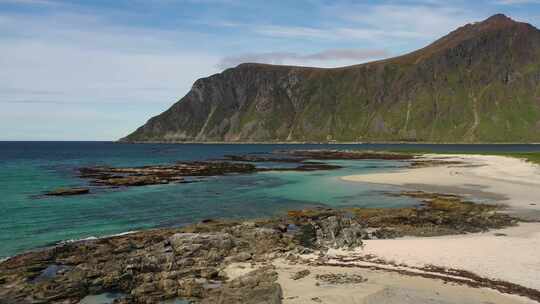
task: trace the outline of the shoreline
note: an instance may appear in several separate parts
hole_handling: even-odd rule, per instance
[[[530,291],[526,286],[504,282],[498,283],[488,282],[450,287],[438,276],[418,277],[409,272],[393,272],[374,265],[368,269],[346,265],[303,264],[299,261],[306,256],[314,255],[329,262],[333,250],[348,248],[347,252],[360,248],[367,239],[387,237],[377,234],[377,230],[398,229],[413,222],[394,223],[404,215],[419,209],[418,219],[424,218],[417,228],[444,229],[437,233],[461,233],[499,227],[512,227],[515,221],[491,214],[496,208],[489,206],[478,206],[464,202],[455,196],[450,196],[413,193],[408,195],[437,200],[431,204],[427,201],[423,209],[411,208],[378,214],[380,209],[309,209],[289,212],[286,218],[270,218],[240,221],[223,221],[211,220],[183,228],[147,230],[103,238],[66,243],[45,250],[17,255],[0,264],[0,298],[5,297],[14,303],[29,304],[23,301],[18,302],[22,294],[45,300],[51,298],[78,301],[92,295],[98,295],[118,289],[128,298],[121,304],[137,301],[157,303],[175,296],[193,298],[196,303],[217,303],[210,299],[231,293],[248,298],[252,288],[258,288],[281,301],[272,303],[296,304],[317,302],[354,304],[361,300],[389,300],[381,303],[396,303],[397,298],[387,292],[414,296],[414,304],[469,304],[486,302],[515,304],[528,303],[537,298],[534,290]],[[244,268],[238,280],[224,272],[227,266],[241,261],[250,265],[266,265],[264,272],[246,273]],[[288,283],[289,267],[306,267],[318,277],[298,281],[303,291]],[[371,287],[354,293],[350,288],[356,283]],[[82,281],[92,283],[90,290],[77,288]],[[455,289],[465,293],[457,299],[451,296]],[[430,223],[437,219],[443,220],[440,226],[432,227]],[[279,265],[280,258],[287,260],[287,265]],[[450,225],[454,221],[461,223],[454,228]],[[502,285],[504,295],[496,293]],[[466,212],[471,215],[463,218],[460,212]],[[463,280],[455,278],[453,283],[460,284]],[[383,228],[375,223],[383,220]],[[425,284],[431,284],[432,288],[425,289]],[[301,297],[306,295],[315,294],[307,299]],[[387,287],[389,280],[393,282],[391,288]],[[379,227],[374,230],[367,227]]]
[[[528,213],[536,215],[540,214],[540,172],[540,166],[520,158],[492,155],[464,154],[423,154],[415,160],[419,163],[441,162],[441,165],[409,168],[401,168],[392,172],[374,173],[344,176],[340,179],[350,182],[387,185],[398,187],[404,189],[431,192],[439,192],[458,195],[493,202],[507,206],[509,212],[515,212]],[[449,166],[443,163],[450,162]]]
[[[432,167],[407,168],[388,173],[372,173],[342,177],[343,180],[359,183],[371,183],[395,186],[406,190],[427,191],[439,191],[450,194],[465,194],[465,197],[505,205],[503,212],[530,222],[521,222],[515,227],[493,230],[482,233],[421,238],[415,237],[387,240],[367,240],[364,248],[356,250],[352,253],[340,253],[346,256],[375,256],[379,259],[409,266],[419,267],[431,265],[467,271],[486,277],[520,284],[529,288],[540,289],[540,260],[530,259],[540,252],[540,204],[536,199],[540,198],[540,166],[519,159],[500,156],[472,155],[448,155],[426,154],[421,157],[425,160],[463,161],[464,165],[444,165]]]
[[[474,143],[466,142],[418,142],[396,141],[132,141],[112,140],[107,142],[125,144],[225,144],[249,144],[272,145],[272,144],[295,145],[309,144],[316,145],[359,145],[376,144],[415,145],[494,145],[540,145],[540,142],[472,142]]]
[[[52,247],[11,257],[0,262],[0,295],[14,299],[32,289],[32,296],[77,299],[119,288],[133,299],[148,300],[169,299],[175,295],[203,300],[216,296],[215,291],[224,292],[238,287],[237,278],[242,282],[264,279],[262,286],[273,282],[272,295],[283,294],[280,303],[362,303],[441,303],[540,303],[540,262],[534,258],[540,250],[540,222],[515,224],[515,220],[485,202],[505,203],[514,209],[518,207],[529,212],[536,210],[537,205],[525,205],[528,195],[536,196],[536,182],[527,181],[538,173],[537,166],[518,159],[475,155],[425,155],[412,161],[410,168],[384,173],[375,173],[341,178],[353,182],[362,182],[369,177],[373,180],[384,177],[383,181],[403,188],[438,186],[440,190],[476,190],[466,198],[482,197],[478,204],[472,204],[463,198],[463,192],[457,195],[429,193],[420,191],[402,191],[400,195],[419,198],[423,207],[417,207],[388,210],[372,208],[328,209],[309,209],[289,212],[285,218],[270,218],[235,221],[210,220],[182,228],[161,228],[123,233],[103,237],[64,242]],[[239,277],[225,275],[226,269],[237,262],[248,263],[239,272]],[[87,277],[94,278],[91,292],[77,289],[80,279]],[[261,275],[248,272],[250,265],[273,266]],[[289,279],[303,268],[313,273],[309,278]],[[32,285],[37,279],[38,284],[57,286],[42,295],[40,285]],[[192,264],[195,255],[199,265],[204,265],[202,270]],[[412,300],[408,302],[395,302],[405,296]],[[532,193],[523,193],[523,187],[533,189]],[[241,244],[242,249],[235,248],[232,244]],[[125,272],[133,273],[130,277],[122,276]],[[496,183],[494,188],[484,183]],[[52,271],[54,280],[47,277]],[[320,277],[334,280],[329,283]],[[417,183],[427,176],[429,180]]]

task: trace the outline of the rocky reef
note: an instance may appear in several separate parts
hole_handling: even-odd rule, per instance
[[[415,156],[411,154],[403,154],[387,152],[356,151],[320,150],[292,150],[288,151],[277,151],[268,155],[226,155],[224,159],[201,161],[185,161],[162,165],[153,165],[137,167],[114,167],[106,166],[84,167],[78,169],[78,176],[89,181],[90,185],[100,187],[128,187],[175,183],[190,183],[200,181],[209,176],[220,176],[232,174],[252,174],[257,172],[274,171],[307,171],[334,170],[342,168],[341,166],[318,162],[313,160],[341,160],[345,159],[352,160],[378,159],[383,160],[413,160]],[[44,193],[45,195],[62,196],[87,194],[91,192],[89,188],[71,188],[65,187]],[[275,166],[269,167],[256,165],[262,163],[283,163],[294,164],[297,166]]]
[[[88,167],[79,169],[80,177],[92,179],[91,184],[114,186],[140,186],[156,184],[164,184],[174,182],[180,183],[186,182],[185,177],[197,177],[214,176],[238,173],[247,174],[256,172],[256,167],[250,164],[212,161],[196,161],[192,162],[179,162],[169,165],[161,165],[137,167]]]
[[[517,222],[509,216],[498,212],[499,207],[465,202],[459,197],[415,192],[402,194],[419,198],[425,202],[417,207],[397,209],[329,209],[323,208],[293,211],[285,215],[273,218],[248,221],[228,221],[208,220],[184,228],[148,230],[119,236],[61,244],[57,246],[16,256],[0,263],[0,304],[58,303],[77,303],[87,295],[115,292],[123,294],[115,303],[158,303],[171,299],[185,299],[195,303],[237,303],[268,304],[281,303],[282,293],[271,264],[275,258],[284,258],[294,261],[297,255],[317,251],[323,252],[330,248],[352,249],[363,245],[362,239],[381,238],[392,238],[405,235],[433,235],[451,233],[464,233],[508,226]],[[234,262],[257,263],[265,266],[230,280],[224,270],[227,265]],[[362,282],[362,277],[342,277],[328,276],[321,278],[321,282]]]
[[[414,154],[389,152],[385,151],[380,152],[376,151],[348,150],[315,150],[288,150],[278,151],[277,153],[305,159],[328,160],[365,160],[369,159],[388,160],[412,160],[416,157]]]

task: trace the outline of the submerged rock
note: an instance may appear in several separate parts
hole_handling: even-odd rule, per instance
[[[93,183],[98,184],[112,186],[139,186],[157,184],[164,184],[174,182],[184,182],[184,177],[191,176],[209,176],[222,175],[234,173],[251,173],[255,172],[255,166],[250,164],[235,163],[229,162],[209,162],[194,161],[192,162],[180,162],[170,165],[163,165],[136,167],[102,167],[80,168],[80,176],[84,178],[91,178]]]
[[[52,196],[64,196],[81,195],[90,193],[90,190],[87,188],[59,188],[52,191],[46,193],[45,195]]]
[[[101,179],[93,181],[93,183],[98,184],[104,184],[110,186],[140,186],[160,184],[165,184],[169,183],[169,180],[161,178],[157,176],[129,176],[125,177],[114,177],[105,179]]]
[[[271,156],[249,155],[226,155],[223,157],[227,160],[233,161],[248,162],[262,162],[293,163],[297,163],[301,162],[305,160],[304,158],[295,158],[283,157]]]
[[[260,171],[297,171],[302,172],[302,171],[306,172],[311,171],[320,171],[324,170],[324,171],[340,169],[343,168],[342,166],[326,164],[322,163],[317,163],[305,162],[295,167],[289,168],[261,168],[257,170]]]
[[[412,160],[416,157],[414,154],[404,153],[384,152],[355,150],[287,150],[278,152],[282,154],[306,159],[325,160],[363,160],[367,159],[390,160]]]

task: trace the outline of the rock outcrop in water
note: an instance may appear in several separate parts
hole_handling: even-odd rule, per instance
[[[442,142],[540,142],[540,128],[540,31],[529,24],[517,22],[503,15],[495,15],[484,21],[463,26],[424,48],[406,55],[385,60],[340,68],[329,69],[246,63],[195,82],[190,92],[165,112],[153,118],[121,141],[128,142],[178,142],[193,141],[202,142],[215,141],[236,142],[257,141],[262,142],[285,141],[419,141]]]
[[[46,195],[51,196],[66,196],[79,195],[86,194],[90,193],[90,189],[86,188],[60,188],[46,193]]]
[[[322,150],[292,150],[290,151],[277,151],[270,155],[225,155],[225,161],[217,160],[182,162],[165,165],[153,165],[138,167],[114,167],[106,166],[86,167],[78,169],[80,178],[89,179],[92,186],[119,187],[132,187],[176,183],[189,183],[202,181],[204,177],[237,174],[250,174],[258,172],[277,171],[310,171],[333,170],[342,168],[342,166],[318,162],[312,160],[330,160],[349,159],[354,160],[373,159],[396,160],[412,160],[416,157],[411,154],[402,154],[386,152]],[[87,194],[91,192],[89,188],[61,188],[45,193],[45,195],[54,196],[65,196]],[[276,166],[268,167],[254,165],[258,163],[287,163],[296,165],[289,167]]]

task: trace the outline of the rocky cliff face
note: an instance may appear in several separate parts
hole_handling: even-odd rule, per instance
[[[329,141],[423,141],[446,142],[523,142],[540,141],[540,31],[529,24],[516,22],[503,15],[496,15],[484,21],[464,26],[424,48],[406,55],[386,60],[341,68],[328,69],[257,64],[243,64],[207,78],[197,80],[188,94],[165,112],[151,119],[145,125],[121,140],[131,142],[162,141]]]

